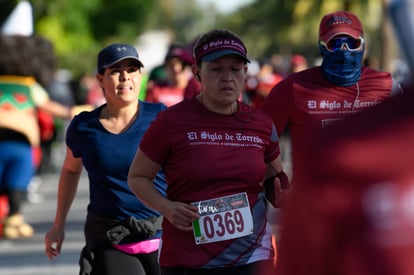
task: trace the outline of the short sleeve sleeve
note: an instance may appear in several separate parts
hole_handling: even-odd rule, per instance
[[[159,164],[163,163],[167,157],[170,149],[170,144],[169,144],[167,131],[168,127],[165,113],[160,113],[157,117],[151,124],[145,133],[140,143],[139,147],[142,152],[153,161]]]
[[[67,129],[66,134],[66,144],[71,150],[74,156],[74,157],[78,158],[81,157],[80,140],[80,136],[78,133],[77,128],[79,119],[78,119],[76,115],[73,120],[70,123]]]

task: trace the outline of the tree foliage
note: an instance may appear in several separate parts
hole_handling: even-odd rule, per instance
[[[221,24],[225,25],[239,34],[244,37],[252,55],[258,57],[265,56],[269,56],[275,53],[286,54],[300,53],[312,58],[316,58],[319,56],[317,48],[319,25],[321,19],[324,14],[338,10],[348,10],[359,15],[367,15],[367,17],[361,16],[361,22],[366,23],[368,17],[379,18],[378,14],[369,15],[372,10],[381,5],[381,2],[376,0],[312,0],[256,0],[250,5],[244,7],[230,17],[225,17],[221,18]],[[366,33],[373,37],[377,37],[378,27],[378,23],[371,27],[372,24],[364,24]],[[380,43],[373,43],[374,51],[378,53],[379,49],[374,47]]]
[[[59,58],[60,62],[59,66],[69,68],[76,75],[93,71],[97,51],[105,45],[115,41],[119,42],[132,43],[135,41],[137,34],[143,31],[146,27],[146,21],[154,9],[155,1],[135,0],[112,1],[110,0],[76,0],[60,1],[34,0],[32,4],[35,12],[35,26],[36,31],[53,41],[55,46],[55,51]]]
[[[63,1],[33,0],[33,8],[35,12],[35,21],[36,31],[50,39],[54,42],[56,52],[60,61],[59,67],[69,68],[76,75],[80,75],[86,72],[93,72],[96,61],[96,53],[105,45],[116,42],[135,43],[139,35],[146,31],[153,29],[166,29],[176,34],[175,39],[184,40],[188,38],[185,32],[195,25],[197,15],[195,0],[177,0],[173,1],[157,0],[150,1],[144,0],[124,0],[120,1],[104,0],[71,0]]]
[[[341,9],[353,11],[360,16],[369,39],[369,50],[371,54],[379,56],[383,55],[387,39],[383,34],[381,1],[371,0],[256,0],[231,14],[217,14],[215,8],[210,6],[201,8],[196,4],[196,0],[124,0],[120,1],[104,0],[68,0],[64,1],[32,0],[35,23],[35,31],[53,42],[59,62],[59,67],[69,68],[75,76],[94,71],[96,54],[101,47],[113,42],[135,43],[139,35],[150,30],[169,30],[176,42],[190,42],[202,32],[214,27],[230,29],[243,37],[249,49],[249,53],[253,58],[258,58],[276,53],[284,54],[301,53],[309,58],[318,57],[317,45],[319,21],[325,13]],[[0,24],[4,20],[18,1],[0,0]]]

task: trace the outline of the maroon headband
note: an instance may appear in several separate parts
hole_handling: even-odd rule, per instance
[[[207,62],[212,61],[222,56],[226,55],[235,54],[241,56],[246,62],[250,62],[247,57],[247,52],[246,48],[241,40],[234,38],[217,38],[211,40],[200,46],[196,48],[195,55],[196,60],[199,61],[201,60]]]

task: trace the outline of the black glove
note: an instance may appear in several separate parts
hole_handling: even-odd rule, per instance
[[[279,178],[280,183],[281,185],[281,189],[284,190],[289,188],[289,180],[285,172],[281,171],[273,177],[269,178],[270,179],[265,180],[263,185],[265,189],[265,196],[268,201],[273,205],[273,207],[277,208],[281,207],[284,198],[277,198],[275,183],[275,178]]]

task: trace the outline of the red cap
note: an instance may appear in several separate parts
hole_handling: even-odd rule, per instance
[[[320,24],[319,35],[319,39],[322,41],[327,42],[333,37],[339,34],[349,35],[355,38],[359,38],[359,37],[363,36],[363,28],[361,23],[357,16],[349,12],[345,11],[339,11],[332,13],[328,14],[323,17]]]
[[[302,64],[306,65],[307,63],[307,61],[305,57],[301,55],[297,54],[296,54],[292,56],[290,62],[291,60],[291,65],[302,65]]]
[[[191,52],[191,50],[189,50],[183,46],[175,45],[171,45],[167,52],[166,56],[165,57],[165,61],[174,57],[178,58],[179,59],[183,62],[189,65],[193,65],[195,62],[195,61]]]

